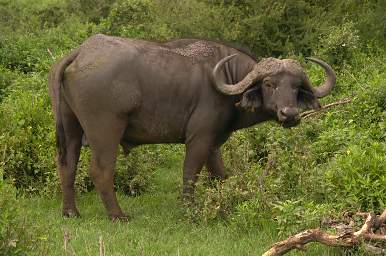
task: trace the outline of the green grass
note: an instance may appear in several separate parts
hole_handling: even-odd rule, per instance
[[[132,216],[132,220],[127,223],[109,221],[106,216],[102,205],[96,193],[92,192],[82,195],[77,198],[78,207],[81,213],[82,217],[72,219],[62,218],[60,214],[60,197],[46,198],[38,197],[26,198],[22,200],[27,221],[32,223],[39,235],[38,241],[41,241],[41,252],[30,252],[36,255],[74,255],[99,255],[99,238],[102,237],[105,249],[105,255],[260,255],[278,239],[275,224],[272,220],[267,220],[260,226],[242,230],[234,225],[220,221],[207,224],[190,222],[186,217],[180,197],[181,185],[181,173],[179,164],[172,164],[171,166],[160,168],[155,172],[152,190],[134,198],[118,194],[119,200],[124,210]],[[339,255],[338,250],[330,250],[322,246],[310,245],[307,255]],[[66,231],[70,238],[66,254],[64,250],[64,235]],[[298,251],[289,255],[299,255]]]

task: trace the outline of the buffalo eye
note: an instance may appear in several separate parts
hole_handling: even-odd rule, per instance
[[[274,89],[276,89],[278,87],[274,84],[268,81],[264,84],[269,88]]]

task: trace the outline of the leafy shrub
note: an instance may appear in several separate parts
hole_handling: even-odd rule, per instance
[[[148,146],[146,147],[136,148],[130,151],[130,153],[127,158],[122,154],[118,155],[117,164],[115,178],[115,186],[117,190],[122,192],[127,195],[132,196],[138,196],[143,192],[148,190],[151,186],[151,178],[156,167],[159,161],[157,156],[161,153],[159,147],[153,146]]]
[[[14,3],[14,1],[1,1],[0,10],[0,32],[6,33],[10,33],[12,30],[16,30],[22,26],[22,19],[20,19],[22,10],[22,7],[17,4]]]
[[[320,40],[319,49],[315,55],[324,56],[329,63],[334,64],[342,64],[344,61],[349,62],[354,58],[355,51],[356,51],[359,45],[359,36],[357,31],[353,22],[347,22],[342,25],[330,27],[326,35],[321,36]]]
[[[120,1],[114,5],[107,19],[104,24],[106,28],[106,32],[110,34],[117,35],[132,37],[137,37],[141,38],[146,37],[146,34],[150,32],[148,29],[147,25],[152,22],[152,18],[150,14],[151,10],[151,1],[128,0]]]
[[[0,103],[5,95],[6,88],[11,85],[14,75],[14,74],[7,69],[0,66]]]
[[[301,230],[303,229],[312,228],[319,225],[320,221],[323,217],[328,216],[332,214],[333,210],[332,206],[327,204],[319,204],[312,202],[305,202],[301,199],[297,200],[288,200],[276,202],[272,204],[274,215],[277,222],[277,229],[279,230],[279,234],[289,231]]]
[[[83,17],[86,22],[99,23],[102,19],[107,17],[110,11],[111,7],[117,0],[66,0],[66,9],[68,13],[73,14],[78,14],[78,16]]]
[[[370,44],[374,46],[384,41],[384,36],[383,32],[385,27],[384,20],[384,4],[379,0],[360,1],[352,0],[346,1],[332,1],[325,8],[329,11],[325,18],[330,20],[330,24],[343,24],[349,21],[354,23],[354,29],[358,31],[358,34],[364,45]],[[318,4],[322,6],[325,4],[321,1]]]
[[[379,211],[385,208],[386,202],[386,166],[384,157],[385,145],[373,141],[371,144],[352,145],[348,147],[345,153],[341,155],[334,161],[330,164],[326,174],[327,182],[332,198],[341,203],[345,207],[364,210],[365,211]]]
[[[64,22],[65,22],[68,14],[65,9],[64,4],[59,4],[61,5],[53,5],[47,6],[47,7],[40,10],[37,10],[35,15],[39,18],[40,24],[42,28],[46,28],[55,27]]]
[[[234,213],[235,209],[240,209],[240,205],[249,201],[259,202],[259,172],[252,170],[247,170],[245,172],[233,175],[225,182],[213,182],[212,187],[208,187],[206,182],[205,175],[200,178],[205,181],[198,182],[196,191],[195,200],[192,204],[190,204],[187,210],[187,216],[194,221],[200,221],[209,222],[219,218],[228,218]],[[262,208],[261,204],[258,208]]]
[[[6,158],[2,160],[4,164],[4,177],[14,183],[16,187],[20,188],[29,192],[57,190],[58,180],[53,159],[55,150],[53,125],[49,101],[46,92],[37,91],[33,93],[25,88],[22,90],[14,90],[9,93],[0,106],[0,119],[8,121],[0,123],[0,150]],[[36,76],[22,81],[16,81],[19,83],[44,83],[40,77]]]
[[[273,4],[272,1],[257,1],[250,4],[251,8],[247,9],[246,18],[242,21],[244,30],[240,38],[247,45],[251,46],[252,50],[259,56],[276,56],[287,55],[292,52],[301,53],[305,55],[309,55],[314,45],[317,45],[317,35],[325,26],[327,20],[319,19],[323,9],[313,5],[307,1],[296,1],[289,3],[286,1],[277,1]]]
[[[72,48],[78,46],[86,38],[90,35],[89,26],[88,24],[81,24],[79,20],[74,18],[69,20],[70,24],[62,25],[64,27],[58,27],[54,28],[48,32],[39,32],[35,34],[31,33],[14,34],[10,34],[0,38],[0,65],[12,71],[19,71],[24,73],[37,72],[43,72],[47,73],[54,61],[56,59]]]

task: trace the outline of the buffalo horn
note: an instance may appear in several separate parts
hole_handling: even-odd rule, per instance
[[[314,58],[306,58],[309,60],[321,66],[324,70],[326,72],[327,78],[324,84],[318,87],[314,88],[312,88],[313,92],[316,97],[320,98],[324,97],[329,94],[334,87],[336,82],[336,77],[335,73],[331,67],[331,66],[324,62],[324,61]]]
[[[229,95],[234,95],[241,94],[259,78],[261,72],[259,72],[256,65],[253,68],[241,81],[235,84],[227,84],[223,82],[219,73],[220,73],[222,68],[224,64],[232,59],[237,56],[237,54],[233,54],[224,58],[217,63],[213,70],[213,77],[215,86],[218,91],[224,94]]]

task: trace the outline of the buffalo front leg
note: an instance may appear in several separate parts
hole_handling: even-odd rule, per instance
[[[183,179],[183,197],[185,200],[189,200],[193,199],[194,191],[194,187],[197,180],[199,174],[202,169],[208,158],[210,145],[209,140],[205,139],[201,139],[197,138],[197,139],[190,142],[186,144],[186,153],[184,162]]]
[[[209,178],[212,180],[223,180],[226,178],[224,165],[223,162],[220,148],[216,148],[212,150],[211,149],[206,165],[207,166],[209,173]]]

